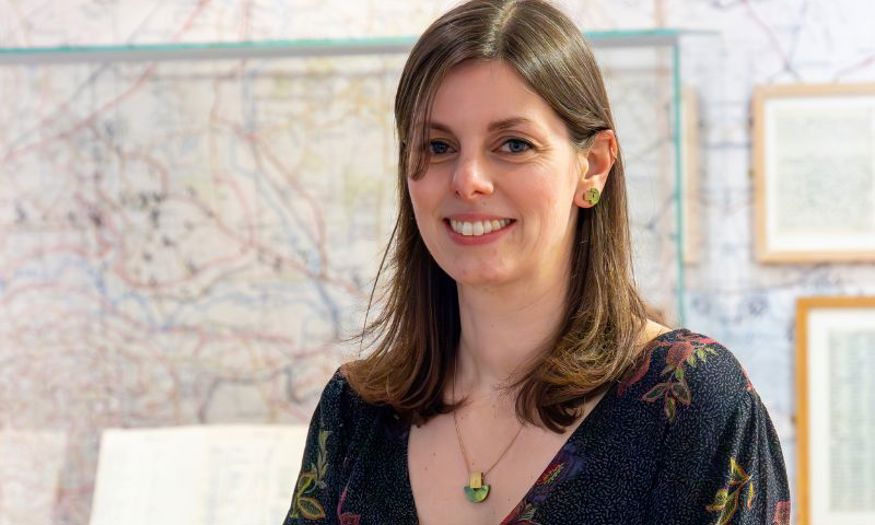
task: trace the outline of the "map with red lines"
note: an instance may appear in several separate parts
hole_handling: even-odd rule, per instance
[[[188,62],[76,64],[40,68],[10,67],[4,73],[19,104],[2,109],[2,121],[17,123],[3,132],[3,182],[0,186],[0,347],[0,398],[5,426],[14,429],[50,429],[60,436],[53,451],[78,465],[63,465],[58,506],[59,522],[86,523],[100,428],[232,422],[287,423],[309,420],[313,399],[343,357],[339,340],[360,326],[362,312],[393,217],[395,178],[390,106],[401,55],[347,58]],[[29,443],[19,435],[18,448]]]

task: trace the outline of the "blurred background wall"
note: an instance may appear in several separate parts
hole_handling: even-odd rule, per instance
[[[28,473],[8,455],[0,461],[6,498],[19,488],[57,475],[58,491],[38,496],[52,507],[53,523],[87,524],[100,428],[229,422],[306,423],[324,382],[351,350],[337,341],[358,328],[381,251],[392,225],[395,155],[390,107],[403,53],[331,58],[185,61],[156,60],[93,62],[83,58],[61,63],[0,64],[0,427],[5,445],[31,451],[51,474]],[[683,44],[682,57],[699,101],[696,212],[687,218],[699,228],[695,262],[683,264],[685,326],[718,339],[739,357],[768,408],[781,437],[790,476],[794,478],[794,300],[801,295],[858,295],[875,293],[875,268],[870,264],[758,264],[753,252],[750,104],[754,85],[803,82],[866,82],[875,80],[874,3],[861,0],[581,0],[558,2],[586,32],[670,28],[708,31],[709,36]],[[453,2],[409,0],[354,1],[164,1],[8,0],[0,3],[0,48],[41,48],[36,54],[65,53],[57,46],[103,46],[416,36]],[[664,112],[671,95],[651,99],[609,89],[616,113]],[[620,140],[670,142],[658,125],[628,117],[619,126]],[[641,279],[675,279],[672,260],[667,274],[639,269]],[[842,192],[841,165],[825,176]],[[605,70],[613,68],[611,51],[599,56]],[[666,57],[653,58],[664,69]]]

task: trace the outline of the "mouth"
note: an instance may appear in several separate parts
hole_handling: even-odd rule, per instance
[[[507,228],[516,221],[513,219],[500,219],[481,221],[458,221],[444,218],[444,222],[449,226],[451,230],[460,235],[467,237],[478,237],[503,230]]]

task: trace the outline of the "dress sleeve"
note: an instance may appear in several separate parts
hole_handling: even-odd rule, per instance
[[[784,461],[779,440],[771,420],[756,391],[748,383],[748,388],[724,400],[712,399],[679,413],[677,419],[667,430],[663,444],[662,467],[658,472],[650,495],[650,507],[646,517],[648,525],[670,523],[674,525],[790,525],[790,497]]]
[[[338,491],[340,471],[348,444],[348,430],[344,418],[348,402],[348,386],[339,368],[323,391],[310,422],[300,472],[293,490],[291,505],[282,525],[307,525],[336,523],[335,515],[338,502]]]

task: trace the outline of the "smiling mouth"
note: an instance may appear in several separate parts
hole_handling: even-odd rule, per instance
[[[501,230],[507,227],[515,221],[512,219],[505,219],[486,221],[458,221],[446,219],[453,231],[461,235],[468,237],[477,237]]]

